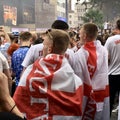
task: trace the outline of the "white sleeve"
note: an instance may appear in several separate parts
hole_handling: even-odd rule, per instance
[[[9,69],[9,65],[7,60],[5,56],[1,54],[0,53],[2,67],[3,71],[5,69]]]
[[[72,68],[74,59],[74,54],[73,50],[72,50],[68,48],[65,53],[65,57],[66,57],[68,61]]]
[[[34,62],[33,58],[34,60],[34,48],[35,47],[31,46],[28,51],[22,63],[22,66],[25,67],[26,67]]]
[[[81,47],[74,55],[74,59],[73,64],[72,66],[75,73],[77,75],[78,75],[83,81],[85,76],[83,74],[83,68],[86,72],[87,67],[86,69],[86,59],[84,55],[84,53],[82,49]]]
[[[110,40],[112,39],[109,37],[106,42],[104,46],[107,50],[108,51],[108,55],[110,58],[110,52],[111,54],[112,47],[114,44],[114,42]]]
[[[108,49],[108,45],[109,45],[108,39],[107,38],[105,45],[103,46],[107,49]]]

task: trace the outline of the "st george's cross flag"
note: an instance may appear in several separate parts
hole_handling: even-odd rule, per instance
[[[108,120],[110,119],[109,108],[109,93],[108,74],[108,53],[106,49],[101,44],[97,39],[96,41],[86,42],[75,54],[74,58],[74,62],[73,67],[76,74],[82,79],[83,83],[83,87],[84,91],[83,95],[84,95],[83,99],[83,103],[82,112],[83,110],[82,120]]]
[[[15,92],[14,97],[13,97],[19,110],[26,116],[27,120],[79,120],[81,119],[82,111],[82,99],[83,93],[82,82],[80,78],[75,74],[73,70],[64,56],[55,54],[49,54],[44,58],[38,59],[34,64],[29,66],[24,72],[21,77],[20,82]]]

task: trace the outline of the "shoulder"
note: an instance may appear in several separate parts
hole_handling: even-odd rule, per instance
[[[71,59],[74,55],[74,54],[73,50],[72,50],[68,48],[65,53],[65,57],[68,59]]]
[[[31,50],[36,49],[43,49],[43,43],[39,43],[41,44],[37,44],[30,47],[30,49],[33,49]]]
[[[0,52],[0,59],[3,61],[7,61],[6,57]]]
[[[120,39],[120,35],[116,35],[109,37],[106,42],[107,43],[111,43],[118,39]]]
[[[68,48],[65,53],[70,54],[74,54],[74,51],[73,50]]]
[[[32,53],[31,54],[33,53],[34,55],[34,52],[38,52],[43,50],[43,44],[42,43],[34,45],[29,48],[28,53]]]
[[[115,46],[113,45],[117,42],[116,41],[120,40],[120,35],[115,35],[110,37],[109,37],[106,42],[105,45],[105,46],[108,50],[109,47]]]

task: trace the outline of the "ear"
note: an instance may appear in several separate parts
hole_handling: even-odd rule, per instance
[[[52,46],[49,46],[48,49],[48,54],[52,53],[53,49]]]
[[[83,35],[83,39],[86,40],[87,36],[85,32]]]
[[[33,41],[33,39],[31,38],[29,40],[31,44]]]

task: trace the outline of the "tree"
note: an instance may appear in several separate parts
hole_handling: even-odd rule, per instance
[[[95,9],[96,7],[100,12],[101,10],[103,14],[103,18],[104,22],[107,21],[107,22],[111,22],[115,20],[116,18],[120,17],[120,0],[89,0],[89,3],[88,0],[83,0],[85,1],[81,0],[77,0],[77,2],[78,2],[82,1],[82,5],[83,3],[86,7],[88,3],[91,5],[91,9]]]
[[[120,7],[119,9],[120,5],[120,1],[118,0],[90,0],[90,4],[92,5],[92,8],[96,8],[95,7],[102,11],[104,14],[104,19],[108,21],[111,20],[112,20],[116,17],[120,15],[119,12],[120,14]]]
[[[101,11],[97,9],[89,9],[82,18],[82,19],[85,23],[88,22],[92,22],[98,25],[99,28],[102,28],[103,26],[103,15]]]

